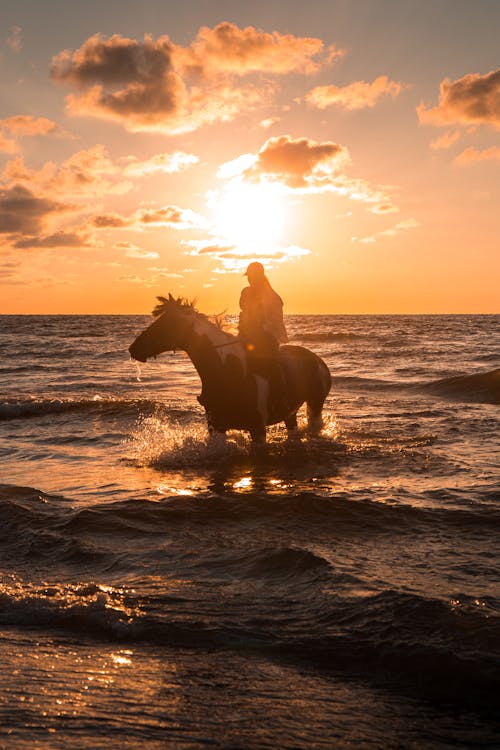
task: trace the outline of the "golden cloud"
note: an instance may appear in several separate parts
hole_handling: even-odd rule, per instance
[[[0,132],[0,151],[6,153],[13,153],[17,151],[17,145],[14,140],[10,139],[5,136]]]
[[[133,177],[144,177],[159,173],[173,174],[196,164],[200,161],[197,156],[180,151],[176,151],[172,153],[163,153],[157,154],[147,160],[141,161],[132,156],[126,158],[127,163],[124,169],[124,174]]]
[[[455,158],[455,163],[463,166],[484,161],[496,161],[500,160],[500,147],[494,146],[483,150],[478,150],[472,147],[467,148]]]
[[[332,141],[317,142],[304,137],[295,139],[288,135],[269,138],[256,154],[244,154],[220,166],[217,176],[223,179],[277,184],[287,191],[302,194],[333,192],[351,199],[377,205],[375,210],[382,213],[398,210],[391,200],[388,187],[374,187],[362,179],[349,177],[344,173],[350,162],[350,156],[347,148]]]
[[[61,137],[70,135],[61,128],[53,121],[43,117],[34,117],[27,115],[18,115],[7,118],[0,119],[0,150],[9,153],[14,153],[20,149],[15,139],[30,136],[36,136],[53,134]]]
[[[377,242],[377,238],[382,237],[394,237],[402,232],[409,230],[418,228],[420,225],[418,221],[412,217],[401,221],[394,225],[373,235],[366,236],[361,238],[357,237],[352,237],[350,241],[363,244],[373,244]]]
[[[269,138],[256,155],[247,154],[223,165],[218,172],[220,177],[240,177],[250,181],[260,181],[277,182],[288,188],[296,190],[322,187],[349,162],[349,155],[346,148],[329,141],[319,143],[307,138],[295,139],[287,135]]]
[[[114,213],[99,214],[92,217],[90,223],[95,229],[118,229],[127,228],[138,231],[143,231],[149,229],[171,228],[180,230],[206,228],[207,222],[202,216],[189,209],[183,209],[176,206],[166,206],[156,209],[140,209],[127,217]]]
[[[154,228],[169,227],[177,229],[193,229],[206,227],[207,223],[203,217],[189,209],[182,209],[175,206],[169,206],[158,209],[142,210],[135,213],[136,221],[143,228],[153,227]]]
[[[0,129],[7,130],[12,134],[18,136],[23,136],[46,135],[59,130],[59,126],[55,122],[43,117],[35,117],[27,115],[19,115],[6,118],[0,120]]]
[[[184,51],[178,48],[180,56],[188,66],[206,75],[215,72],[220,72],[235,75],[243,75],[254,72],[262,72],[280,74],[299,72],[307,74],[317,72],[325,62],[320,56],[325,54],[325,44],[318,38],[297,37],[290,34],[281,34],[277,32],[268,33],[250,26],[242,29],[229,22],[222,22],[212,29],[203,26],[192,45]],[[332,47],[327,50],[328,61],[342,52]]]
[[[20,155],[6,163],[1,175],[0,198],[0,233],[8,235],[7,239],[14,248],[95,247],[91,222],[84,227],[66,226],[55,229],[54,225],[73,221],[83,213],[88,213],[88,198],[96,196],[101,197],[107,193],[122,192],[132,186],[122,183],[117,184],[109,178],[122,173],[111,161],[105,149],[99,145],[74,153],[59,166],[52,162],[47,162],[38,170],[29,169]],[[18,121],[13,125],[31,131],[39,126],[29,121]]]
[[[447,131],[431,142],[430,145],[431,149],[435,150],[448,149],[453,145],[461,139],[461,133],[457,130],[452,131]]]
[[[136,259],[145,260],[150,260],[159,258],[159,253],[155,251],[151,251],[143,249],[132,243],[127,241],[114,243],[113,247],[116,249],[125,251],[125,256]]]
[[[111,178],[115,176],[121,176],[121,170],[112,162],[106,149],[98,143],[96,146],[74,153],[59,166],[52,162],[48,162],[39,170],[32,170],[26,166],[22,157],[17,157],[6,164],[1,177],[5,181],[16,181],[36,188],[52,195],[71,195],[73,199],[82,198],[94,195],[115,194],[121,194],[130,190],[132,186],[130,182],[121,182],[115,183]]]
[[[444,126],[453,123],[460,125],[489,125],[497,128],[500,127],[500,69],[483,75],[475,73],[466,75],[455,81],[444,79],[440,85],[439,105],[428,109],[421,103],[417,109],[420,123]]]
[[[391,95],[394,99],[406,86],[399,82],[389,80],[388,76],[380,76],[370,83],[363,81],[357,81],[343,87],[338,87],[334,85],[320,86],[316,87],[309,92],[305,98],[308,103],[320,109],[324,109],[333,105],[338,105],[348,110],[360,109],[374,106],[382,95]]]
[[[255,259],[255,250],[242,249],[217,239],[209,239],[207,240],[190,240],[182,243],[189,248],[188,255],[193,256],[209,256],[219,265],[212,271],[216,274],[239,273],[247,266],[249,262]],[[287,262],[293,262],[311,253],[309,249],[294,245],[283,247],[278,245],[268,248],[264,251],[259,250],[259,259],[270,264],[279,264]]]
[[[147,34],[142,41],[117,35],[107,38],[97,34],[91,37],[76,51],[64,50],[52,59],[51,75],[54,80],[75,87],[80,93],[68,95],[67,104],[71,114],[92,116],[119,122],[131,131],[160,131],[170,134],[192,131],[205,124],[226,121],[264,101],[269,91],[269,83],[258,86],[249,84],[237,85],[236,80],[251,73],[281,74],[293,72],[311,73],[330,61],[337,54],[333,48],[325,50],[322,40],[264,32],[252,27],[242,29],[225,21],[214,28],[202,27],[193,43],[187,47],[176,45],[165,35],[155,39]]]

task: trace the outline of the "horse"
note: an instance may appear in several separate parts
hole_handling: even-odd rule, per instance
[[[322,414],[323,405],[331,387],[331,375],[324,361],[311,351],[301,346],[285,345],[279,349],[286,387],[286,400],[277,399],[263,368],[256,367],[239,338],[223,330],[219,319],[213,321],[195,308],[194,304],[183,298],[175,299],[170,293],[168,297],[157,297],[159,303],[153,311],[154,321],[134,340],[129,349],[132,358],[141,362],[167,351],[181,350],[186,352],[200,376],[202,388],[198,401],[204,407],[209,435],[225,434],[228,429],[249,431],[253,444],[262,445],[266,443],[266,426],[284,421],[289,439],[298,440],[297,411],[306,402],[308,429],[312,435],[318,435],[323,425]]]

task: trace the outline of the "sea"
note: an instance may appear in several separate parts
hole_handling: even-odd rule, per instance
[[[230,432],[227,441],[207,438],[197,373],[185,353],[166,353],[140,367],[129,358],[128,345],[153,320],[148,316],[0,316],[0,748],[7,750],[215,748],[254,749],[319,748],[405,750],[500,747],[500,507],[500,315],[387,316],[367,315],[287,316],[290,343],[306,346],[325,359],[333,376],[321,436],[288,443],[283,425],[269,428],[267,451],[254,453],[247,433]],[[237,321],[227,316],[229,331]]]

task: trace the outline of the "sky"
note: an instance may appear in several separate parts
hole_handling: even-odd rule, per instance
[[[225,0],[140,0],[2,0],[0,7],[0,313],[149,313],[158,294],[196,299],[198,308],[206,313],[236,312],[247,264],[259,259],[285,303],[285,314],[499,313],[500,292],[500,3],[496,0],[254,0],[251,4]]]

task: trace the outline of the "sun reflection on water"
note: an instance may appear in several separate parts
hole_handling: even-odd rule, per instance
[[[247,490],[252,488],[253,482],[252,477],[247,476],[240,479],[232,484],[233,489],[238,490],[242,489]]]

